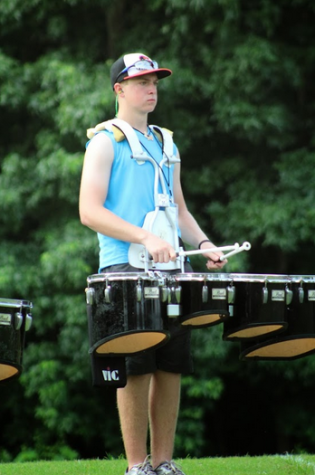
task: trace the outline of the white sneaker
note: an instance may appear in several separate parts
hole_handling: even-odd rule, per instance
[[[174,461],[166,461],[162,463],[157,467],[156,466],[155,473],[157,475],[185,475],[180,468],[176,465]]]
[[[151,465],[149,460],[149,456],[148,455],[144,461],[144,462],[134,465],[128,472],[128,469],[126,470],[125,475],[156,475],[156,473]]]

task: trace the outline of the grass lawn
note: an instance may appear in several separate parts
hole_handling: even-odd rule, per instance
[[[241,457],[186,459],[176,460],[186,475],[315,475],[315,455],[283,455],[252,457]],[[85,460],[52,462],[48,461],[0,464],[0,475],[123,475],[126,468],[126,461],[122,459],[117,460]]]

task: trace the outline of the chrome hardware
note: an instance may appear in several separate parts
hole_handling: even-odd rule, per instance
[[[208,296],[209,292],[208,291],[208,287],[207,285],[203,285],[202,290],[202,302],[204,303],[208,302]]]
[[[112,289],[110,284],[106,284],[106,288],[104,290],[105,303],[111,303],[112,301]]]
[[[303,288],[302,285],[301,285],[298,290],[298,295],[299,303],[303,303],[304,301],[305,293]]]
[[[262,288],[262,302],[263,304],[267,304],[268,300],[269,292],[267,286],[266,286]]]
[[[22,313],[18,312],[14,314],[14,322],[15,328],[17,331],[21,329],[23,322],[23,317]]]
[[[29,331],[32,325],[32,316],[31,314],[27,314],[26,316],[25,325],[25,331]]]
[[[179,303],[181,302],[181,294],[182,288],[181,286],[177,286],[174,290],[174,294],[176,302]]]
[[[141,302],[142,298],[142,287],[140,282],[139,281],[136,287],[136,298],[137,302]]]
[[[236,294],[235,286],[231,285],[230,284],[227,288],[228,298],[228,302],[229,304],[233,304],[235,301],[235,292]]]
[[[86,303],[90,305],[93,305],[94,301],[95,290],[93,288],[89,288],[89,287],[85,289],[86,297]]]
[[[287,287],[286,287],[285,291],[286,295],[285,301],[286,303],[286,305],[290,305],[292,301],[293,297],[293,291]]]
[[[161,299],[163,303],[167,301],[169,299],[170,293],[170,288],[166,286],[163,286],[161,289]]]

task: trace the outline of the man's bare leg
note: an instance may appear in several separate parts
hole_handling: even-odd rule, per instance
[[[181,375],[162,371],[156,371],[151,379],[149,405],[150,423],[151,446],[152,464],[153,468],[157,467],[162,462],[171,460],[173,455],[175,432],[176,430],[180,399]]]
[[[126,387],[117,389],[117,402],[120,419],[121,429],[129,469],[136,464],[143,463],[147,455],[148,419],[148,411],[149,387],[152,374],[144,374],[146,375],[128,376]]]

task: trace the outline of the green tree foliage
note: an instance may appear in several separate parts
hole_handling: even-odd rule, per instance
[[[55,2],[43,0],[1,0],[0,7],[0,295],[4,298],[22,298],[33,302],[34,325],[26,337],[23,374],[20,380],[1,385],[1,458],[21,460],[102,456],[106,453],[120,454],[122,450],[113,390],[99,391],[91,387],[84,290],[87,276],[97,272],[98,252],[96,236],[80,224],[78,214],[78,193],[87,128],[114,115],[114,100],[108,79],[111,62],[125,52],[139,50],[155,57],[174,72],[172,78],[160,84],[160,104],[151,121],[172,129],[181,152],[183,185],[189,206],[207,232],[219,245],[249,240],[253,250],[230,260],[226,272],[313,273],[314,219],[314,58],[315,54],[314,5],[311,0],[252,0],[154,0],[129,3],[125,0],[66,0]],[[290,363],[242,363],[238,361],[238,345],[222,342],[220,327],[194,331],[195,375],[184,379],[182,410],[176,448],[177,456],[240,453],[307,449],[313,446],[315,437],[312,406],[313,357]],[[192,259],[196,270],[205,271],[201,257]],[[262,428],[262,435],[253,440],[256,428]],[[258,417],[257,404],[266,417]]]

